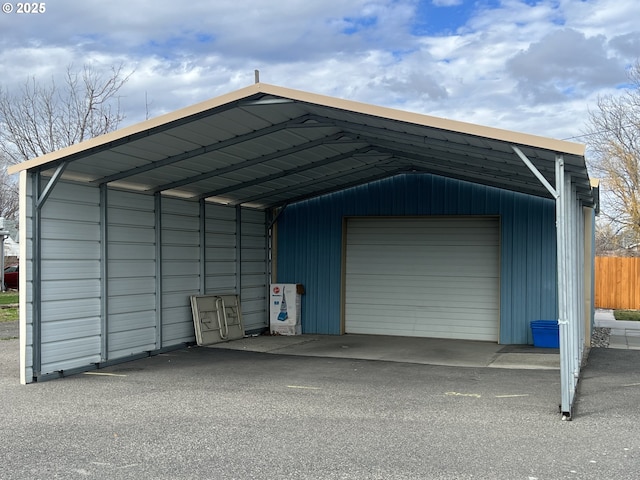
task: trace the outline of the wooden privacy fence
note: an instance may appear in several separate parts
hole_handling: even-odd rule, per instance
[[[629,258],[617,257],[596,257],[595,262],[595,308],[630,309],[640,310],[640,258],[636,257]]]

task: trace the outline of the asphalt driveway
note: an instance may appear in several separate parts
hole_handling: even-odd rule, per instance
[[[507,479],[636,478],[640,469],[640,373],[640,350],[593,349],[581,382],[575,419],[570,422],[559,421],[558,409],[560,394],[559,371],[452,367],[351,359],[302,357],[206,348],[191,348],[116,366],[97,372],[26,386],[18,385],[18,341],[0,341],[1,466],[0,479],[42,478],[179,479],[431,479],[503,478]]]

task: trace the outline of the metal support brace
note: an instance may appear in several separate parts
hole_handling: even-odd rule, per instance
[[[546,179],[540,172],[526,155],[516,146],[512,146],[512,148],[530,170],[547,189],[556,200],[559,195],[557,191]]]
[[[272,229],[273,226],[277,221],[286,208],[287,208],[288,204],[285,203],[282,207],[279,208],[276,214],[273,218],[269,223],[268,226],[268,230]]]
[[[65,162],[60,164],[59,164],[54,173],[47,183],[47,184],[41,193],[39,190],[35,192],[36,205],[39,208],[45,203],[52,191],[54,187],[57,183],[61,177],[69,162]],[[41,174],[39,172],[35,174],[39,179]]]

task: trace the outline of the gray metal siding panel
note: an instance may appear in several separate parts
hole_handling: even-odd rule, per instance
[[[190,295],[198,294],[200,286],[200,224],[199,220],[200,208],[199,203],[163,197],[162,204],[162,329],[162,346],[165,347],[195,340],[190,303]]]
[[[266,219],[265,212],[247,209],[242,209],[241,216],[242,223],[241,228],[242,235],[241,244],[241,288],[240,297],[244,328],[248,331],[268,327],[268,304],[267,295],[268,289],[266,273]]]
[[[236,208],[205,204],[205,257],[206,261],[205,270],[206,274],[205,283],[205,294],[234,294],[236,283],[236,236]]]
[[[42,307],[41,312],[42,327],[41,372],[44,375],[58,371],[81,367],[100,360],[100,290],[96,287],[100,281],[100,255],[99,192],[97,188],[59,182],[42,208],[42,244],[41,255],[43,271],[41,290]]]
[[[113,190],[108,195],[107,235],[108,241],[108,335],[108,361],[155,349],[156,308],[155,303],[155,243],[154,200],[151,196]]]
[[[108,259],[107,272],[107,342],[102,341],[102,262],[99,188],[60,182],[43,208],[42,223],[42,374],[83,367],[106,359],[113,360],[159,348],[157,326],[157,304],[155,202],[152,196],[109,189],[107,196],[106,254]],[[200,292],[201,252],[205,252],[206,289],[212,293],[236,293],[236,208],[205,205],[205,245],[202,249],[198,203],[164,197],[162,203],[162,347],[194,340],[189,295]],[[265,213],[244,208],[242,248],[242,271],[247,272],[241,283],[245,324],[249,329],[267,325]],[[24,203],[27,256],[23,261],[26,289],[24,351],[24,375],[28,382],[33,375],[31,257],[30,182],[26,182]],[[104,342],[108,346],[106,354],[100,350]]]
[[[277,281],[284,283],[304,283],[306,292],[302,297],[303,333],[340,334],[340,322],[342,270],[342,219],[346,216],[389,215],[500,215],[501,232],[500,299],[500,342],[504,344],[530,344],[529,321],[557,317],[555,255],[555,213],[553,201],[465,182],[425,174],[421,175],[402,175],[288,206],[278,221],[278,250]]]

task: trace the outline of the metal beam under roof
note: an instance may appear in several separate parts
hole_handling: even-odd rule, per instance
[[[581,199],[589,206],[595,202],[584,158],[584,145],[379,107],[263,84],[257,84],[220,97],[61,150],[10,168],[10,173],[33,168],[50,175],[61,161],[67,164],[63,178],[95,184],[109,183],[119,188],[191,198],[195,201],[208,196],[227,196],[225,201],[275,206],[349,187],[403,171],[412,165],[421,171],[549,198],[548,191],[523,163],[511,146],[517,146],[550,184],[555,183],[555,155],[561,154]],[[361,156],[368,149],[387,154]],[[295,184],[295,190],[285,190],[286,184]]]

